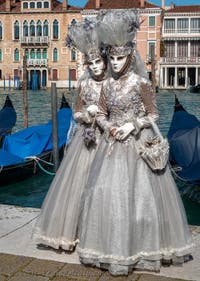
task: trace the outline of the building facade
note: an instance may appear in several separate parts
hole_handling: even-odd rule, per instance
[[[151,53],[152,47],[155,51],[155,62],[154,66],[156,79],[156,84],[162,89],[167,89],[173,87],[177,89],[184,89],[191,85],[200,84],[200,6],[186,6],[172,7],[169,9],[164,9],[164,0],[162,3],[162,8],[143,0],[128,0],[124,1],[118,0],[114,1],[104,0],[89,0],[83,9],[69,6],[66,0],[62,3],[55,0],[0,0],[0,87],[17,87],[23,76],[23,57],[26,57],[28,80],[28,85],[30,89],[34,87],[43,88],[49,88],[52,82],[56,82],[57,86],[63,88],[76,86],[78,80],[84,71],[83,59],[82,54],[74,48],[68,49],[65,44],[68,25],[81,21],[85,17],[95,17],[101,10],[116,9],[137,9],[140,18],[141,24],[135,39],[136,46],[143,60],[150,78],[152,75],[152,66],[153,66]]]
[[[147,69],[151,77],[151,45],[155,48],[156,61],[159,62],[161,29],[161,8],[143,0],[137,1],[130,0],[124,1],[89,0],[83,10],[67,5],[66,0],[61,3],[55,0],[6,0],[0,2],[0,88],[8,85],[15,86],[23,76],[23,56],[25,55],[27,60],[28,82],[29,88],[33,88],[36,83],[41,88],[50,87],[51,81],[56,81],[57,87],[67,87],[76,86],[76,81],[80,77],[84,70],[82,55],[75,49],[69,50],[65,45],[65,41],[68,25],[76,21],[81,21],[83,17],[96,16],[100,10],[115,9],[137,9],[142,23],[136,37],[136,44]],[[159,78],[159,64],[156,64],[156,71],[157,81]]]
[[[164,15],[162,29],[161,53],[160,64],[160,80],[159,85],[161,89],[167,89],[172,87],[176,89],[187,89],[191,85],[200,84],[200,6],[181,6],[177,7],[173,7],[169,10],[165,10]]]
[[[26,57],[28,84],[30,89],[34,87],[43,88],[50,87],[51,82],[55,81],[58,87],[68,87],[76,84],[78,73],[79,54],[73,47],[71,50],[67,48],[65,42],[68,25],[81,20],[80,9],[69,6],[66,1],[62,3],[52,0],[31,0],[13,1],[7,0],[0,2],[0,87],[15,86],[23,76],[23,56]]]

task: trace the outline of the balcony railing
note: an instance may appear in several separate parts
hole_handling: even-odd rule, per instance
[[[48,36],[35,36],[37,37],[31,36],[24,36],[22,37],[21,38],[21,44],[26,45],[49,45],[49,43],[50,41]]]
[[[187,64],[191,64],[200,63],[200,57],[161,57],[160,59],[160,63],[167,64],[183,64],[181,63]]]
[[[198,28],[193,28],[177,29],[174,28],[170,29],[164,29],[163,31],[163,35],[170,35],[168,34],[177,35],[175,36],[180,35],[187,34],[189,36],[196,34],[199,34],[200,33],[200,29]]]
[[[42,67],[42,66],[47,67],[48,64],[47,59],[27,59],[27,65],[28,67],[35,66],[33,67],[37,66]]]

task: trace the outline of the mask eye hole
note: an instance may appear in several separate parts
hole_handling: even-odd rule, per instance
[[[100,58],[99,60],[98,58],[95,62],[97,63],[95,64],[100,64],[101,62]]]
[[[118,59],[116,60],[120,61],[124,59],[126,57],[124,56],[120,56],[116,58]]]

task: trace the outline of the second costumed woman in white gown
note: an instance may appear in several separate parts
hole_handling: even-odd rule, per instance
[[[79,82],[78,93],[78,98],[74,115],[75,120],[80,124],[77,131],[70,144],[52,183],[42,206],[41,213],[35,227],[34,236],[37,240],[37,243],[52,247],[56,249],[61,248],[65,250],[73,250],[78,241],[77,234],[78,221],[80,213],[81,196],[84,189],[88,174],[89,169],[97,148],[100,135],[100,131],[94,119],[94,117],[98,109],[98,104],[101,88],[106,75],[106,60],[102,58],[99,48],[99,42],[96,30],[95,22],[86,19],[83,23],[78,23],[69,28],[67,40],[67,45],[74,46],[82,52],[85,56],[86,63],[88,67],[83,77]]]
[[[77,249],[82,263],[107,269],[114,275],[126,274],[134,269],[159,271],[163,262],[170,264],[175,263],[182,263],[189,258],[192,243],[182,202],[176,186],[168,167],[159,172],[153,171],[140,155],[138,147],[146,141],[151,140],[154,135],[151,125],[151,119],[154,123],[158,117],[158,113],[155,103],[155,95],[148,80],[143,76],[144,72],[136,51],[131,43],[139,24],[137,17],[132,11],[119,12],[109,11],[101,19],[99,28],[103,43],[109,44],[108,56],[114,76],[107,79],[104,84],[99,103],[99,113],[97,117],[97,122],[104,131],[104,137],[100,144],[92,165],[84,195],[84,204],[79,232],[80,243]]]

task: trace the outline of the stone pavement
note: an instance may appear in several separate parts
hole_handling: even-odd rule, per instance
[[[44,260],[28,257],[6,254],[0,254],[0,281],[65,281],[128,281],[182,281],[186,279],[163,277],[158,275],[154,275],[145,273],[133,273],[126,277],[117,277],[111,276],[108,272],[94,268],[88,267],[78,264],[69,264],[61,262],[54,261]]]

